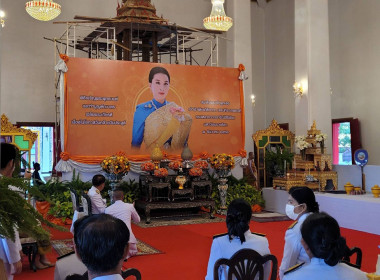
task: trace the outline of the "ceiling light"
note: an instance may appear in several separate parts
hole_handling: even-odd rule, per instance
[[[212,4],[212,10],[210,16],[203,19],[203,23],[205,28],[207,29],[223,31],[228,31],[231,26],[233,25],[233,21],[232,18],[228,17],[225,13],[223,3],[224,5],[224,0],[211,0]]]
[[[26,11],[27,11],[29,15],[38,20],[43,21],[49,21],[57,17],[61,12],[61,6],[51,0],[40,0],[38,1],[30,1],[25,4]]]

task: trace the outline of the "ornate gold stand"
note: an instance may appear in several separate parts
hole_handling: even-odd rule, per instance
[[[179,183],[179,188],[180,190],[184,189],[184,184],[186,183],[187,179],[185,176],[181,175],[180,175],[176,177],[175,181],[178,185]]]
[[[320,134],[320,130],[317,130],[315,120],[309,131],[308,129],[306,141],[311,144],[312,147],[306,148],[306,160],[302,159],[301,154],[295,154],[294,159],[297,170],[289,170],[286,177],[275,177],[273,180],[273,188],[279,187],[284,188],[288,191],[292,186],[303,186],[311,188],[309,189],[324,191],[327,184],[327,180],[331,180],[333,185],[333,189],[338,189],[337,176],[337,172],[332,171],[332,162],[331,155],[322,153],[321,148],[316,146],[317,142],[315,138],[317,134]],[[314,177],[315,181],[309,179]],[[327,150],[324,147],[324,152]]]

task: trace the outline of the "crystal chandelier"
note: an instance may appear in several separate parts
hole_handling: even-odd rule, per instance
[[[210,16],[203,19],[203,23],[205,28],[208,29],[224,31],[228,31],[231,26],[233,25],[233,21],[232,18],[226,16],[223,4],[224,4],[224,0],[211,0],[212,4],[212,10]]]
[[[57,17],[61,12],[61,6],[51,0],[41,0],[37,1],[30,1],[25,4],[26,11],[27,11],[29,15],[38,20],[44,21],[48,21],[53,19]]]
[[[1,27],[4,27],[5,26],[5,22],[4,17],[5,19],[5,15],[4,11],[0,10],[0,23]]]

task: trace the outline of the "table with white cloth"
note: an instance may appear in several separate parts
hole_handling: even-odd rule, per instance
[[[380,211],[380,198],[375,198],[371,193],[363,195],[331,194],[331,193],[315,192],[316,199],[319,204],[320,210],[326,212],[335,218],[341,227],[380,235],[380,219],[379,215]],[[263,188],[263,196],[265,200],[265,210],[285,214],[285,206],[288,200],[288,193],[284,190],[276,190],[272,188]]]

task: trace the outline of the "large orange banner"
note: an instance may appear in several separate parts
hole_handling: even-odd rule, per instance
[[[65,150],[73,160],[90,163],[99,162],[102,157],[108,156],[124,150],[132,160],[147,160],[152,149],[158,145],[170,155],[179,155],[184,145],[188,145],[195,156],[203,152],[212,153],[227,153],[237,155],[240,149],[244,148],[242,119],[244,106],[242,102],[238,69],[232,68],[178,65],[123,61],[98,60],[79,58],[70,58],[67,64],[69,70],[65,75]]]

